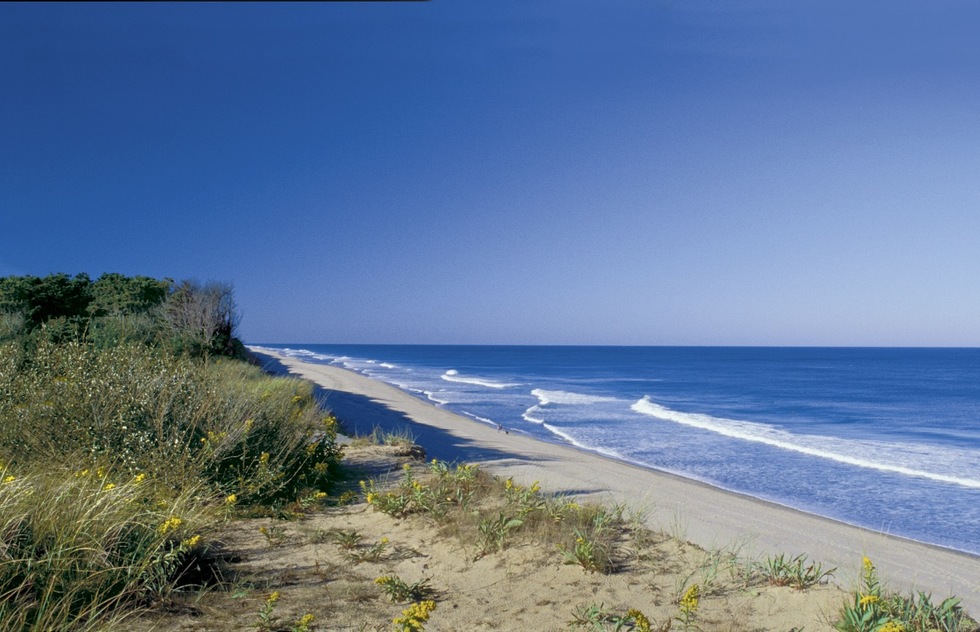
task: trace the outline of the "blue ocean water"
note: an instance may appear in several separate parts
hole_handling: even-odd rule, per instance
[[[442,346],[332,345],[264,345],[310,361],[337,365],[392,384],[422,398],[483,423],[498,424],[546,441],[560,442],[864,527],[980,555],[980,349]]]

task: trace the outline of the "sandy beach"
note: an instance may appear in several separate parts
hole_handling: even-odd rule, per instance
[[[923,590],[941,599],[950,594],[959,596],[968,612],[980,613],[980,558],[863,529],[716,488],[695,481],[632,465],[568,446],[544,442],[471,420],[441,409],[392,386],[337,367],[304,362],[262,349],[252,348],[269,371],[295,375],[319,385],[324,402],[351,432],[365,434],[377,427],[390,431],[408,428],[430,457],[475,463],[493,473],[527,483],[538,480],[546,491],[569,493],[599,500],[622,503],[644,511],[650,528],[666,531],[705,548],[730,546],[738,542],[746,543],[741,552],[751,556],[806,553],[810,558],[838,568],[835,580],[846,589],[856,584],[863,555],[873,559],[886,583],[895,590]]]

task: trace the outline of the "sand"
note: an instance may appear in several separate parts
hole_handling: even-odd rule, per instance
[[[570,493],[593,499],[627,504],[645,512],[649,526],[708,549],[741,546],[742,555],[803,554],[839,569],[834,577],[846,589],[857,585],[863,555],[873,560],[889,588],[924,590],[940,600],[952,593],[960,597],[965,608],[975,616],[980,610],[980,558],[860,528],[716,488],[687,479],[621,462],[570,446],[543,442],[514,432],[508,433],[437,407],[392,386],[341,368],[299,361],[264,349],[253,348],[268,370],[305,378],[318,385],[325,403],[352,433],[367,434],[376,426],[389,431],[409,429],[431,458],[475,463],[492,472],[527,484],[538,480],[546,491]]]

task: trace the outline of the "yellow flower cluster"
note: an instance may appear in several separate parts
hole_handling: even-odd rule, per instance
[[[201,535],[194,535],[192,537],[182,541],[181,546],[188,549],[193,548],[199,544],[201,540]]]
[[[164,521],[157,529],[158,533],[164,535],[179,528],[183,522],[181,518],[173,516]]]
[[[113,489],[117,486],[113,483],[109,483],[105,485],[103,489],[106,491],[108,491]]]
[[[693,615],[697,610],[699,606],[700,594],[700,586],[697,584],[693,584],[684,594],[679,603],[679,607],[682,613],[686,615]]]
[[[238,502],[237,501],[237,495],[235,494],[231,494],[225,498],[225,505],[229,506],[233,505]]]
[[[879,601],[879,597],[873,594],[869,594],[861,597],[859,603],[862,608],[870,604],[873,604]]]
[[[893,620],[885,623],[882,627],[878,628],[878,632],[906,632],[906,628],[903,624]]]
[[[431,600],[426,600],[421,602],[415,603],[410,606],[402,612],[402,617],[393,619],[393,623],[403,632],[419,632],[423,630],[425,622],[428,621],[431,612],[436,609],[436,603]]]
[[[634,631],[638,632],[651,632],[651,625],[649,620],[642,612],[637,609],[630,609],[627,613],[627,618],[633,618],[635,625]]]
[[[319,500],[325,499],[328,495],[327,493],[320,491],[321,492],[316,492],[314,495],[314,499]]]
[[[8,475],[3,479],[3,483],[6,484],[13,482],[16,478],[16,477],[12,475]]]

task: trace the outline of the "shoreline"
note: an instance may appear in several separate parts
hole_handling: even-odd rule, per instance
[[[899,591],[924,590],[939,598],[955,594],[968,612],[980,612],[980,556],[872,530],[722,488],[695,479],[633,463],[574,446],[543,441],[522,433],[506,434],[485,423],[445,410],[394,386],[336,366],[312,363],[279,354],[274,350],[248,346],[269,371],[308,379],[321,388],[325,403],[352,431],[367,434],[376,427],[391,430],[410,428],[431,457],[475,463],[493,473],[528,483],[537,479],[548,492],[570,494],[604,502],[613,501],[644,512],[648,525],[709,549],[747,544],[742,553],[754,557],[764,554],[807,554],[810,559],[838,569],[834,580],[844,587],[857,583],[863,555],[873,559],[889,586]]]

